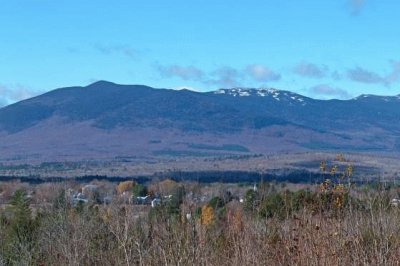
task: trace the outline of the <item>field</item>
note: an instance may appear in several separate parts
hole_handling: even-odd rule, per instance
[[[265,179],[285,181],[285,177],[292,173],[300,173],[309,181],[309,176],[319,176],[319,165],[321,161],[333,162],[340,153],[316,152],[306,152],[308,153],[268,154],[236,155],[209,157],[183,157],[171,156],[149,157],[150,158],[129,156],[111,158],[104,160],[63,161],[59,162],[36,162],[20,160],[0,162],[0,174],[3,178],[10,177],[27,177],[43,179],[54,178],[71,178],[93,176],[101,176],[111,178],[133,178],[144,177],[149,179],[169,177],[176,179],[192,179],[196,181],[203,176],[214,181],[221,181],[227,172],[239,173],[235,175],[242,181],[260,181],[255,178],[248,179],[241,177],[240,173],[249,173]],[[398,154],[392,154],[344,153],[347,163],[351,163],[355,169],[354,176],[365,181],[369,181],[378,178],[389,180],[397,179],[400,173],[400,166],[398,162]],[[227,179],[227,182],[235,181]]]

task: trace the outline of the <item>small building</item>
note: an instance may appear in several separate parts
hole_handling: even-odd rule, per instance
[[[399,207],[400,205],[400,199],[394,198],[390,201],[390,206],[397,207]]]
[[[143,197],[141,196],[133,197],[133,200],[134,204],[143,205],[150,205],[152,201],[150,196],[148,195]]]
[[[82,194],[86,196],[95,192],[98,190],[98,186],[93,184],[88,184],[82,187]]]
[[[73,207],[75,207],[80,203],[84,204],[88,203],[88,199],[81,193],[76,193],[78,194],[73,195],[71,201]]]
[[[154,208],[160,205],[161,204],[161,200],[158,198],[154,198],[151,202],[151,207]]]

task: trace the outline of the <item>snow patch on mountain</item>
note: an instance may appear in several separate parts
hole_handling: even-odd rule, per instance
[[[284,91],[271,88],[262,88],[258,89],[250,88],[232,88],[230,89],[220,89],[212,93],[216,94],[220,94],[229,95],[235,97],[271,97],[277,101],[284,101],[297,102],[305,104],[306,97],[304,97],[298,94],[287,91]]]

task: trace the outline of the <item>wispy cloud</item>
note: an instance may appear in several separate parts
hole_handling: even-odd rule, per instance
[[[381,75],[375,72],[364,69],[360,67],[357,67],[353,69],[348,70],[347,72],[347,76],[353,81],[370,84],[381,84],[387,86],[389,86],[394,83],[400,80],[400,61],[396,61],[392,60],[391,62],[390,60],[391,69],[389,73],[385,75]]]
[[[325,84],[320,84],[310,88],[309,91],[314,94],[321,96],[325,98],[332,98],[347,99],[352,98],[352,95],[345,90]]]
[[[220,87],[236,87],[249,82],[264,82],[277,81],[281,79],[281,75],[280,74],[261,64],[251,64],[243,68],[235,68],[227,66],[222,66],[213,70],[205,72],[198,68],[193,66],[183,66],[177,65],[163,66],[157,65],[156,68],[163,77],[170,77],[168,78],[177,77],[186,81],[194,81],[202,83],[206,85],[212,85]]]
[[[349,4],[351,14],[355,16],[359,14],[361,14],[360,13],[364,7],[366,3],[366,0],[348,0],[348,6]]]
[[[95,43],[94,48],[101,53],[107,55],[114,54],[118,54],[122,55],[131,59],[137,59],[139,54],[137,50],[128,45],[123,44],[115,45],[110,45],[96,44]]]
[[[293,72],[298,75],[301,76],[306,77],[317,78],[321,78],[325,77],[328,70],[329,69],[325,66],[320,66],[310,63],[302,62],[300,63],[294,67]]]
[[[332,72],[331,75],[332,79],[337,80],[335,81],[340,80],[342,79],[342,74],[340,73],[336,70]]]
[[[392,61],[394,60],[390,61],[392,69],[391,73],[386,77],[386,82],[390,84],[391,83],[393,83],[399,81],[400,77],[400,61]]]
[[[258,64],[253,64],[248,66],[244,70],[247,75],[248,75],[253,79],[256,81],[262,82],[275,81],[280,80],[281,76],[280,74],[275,72],[269,68],[265,66]]]
[[[224,66],[217,69],[211,72],[209,80],[205,80],[205,83],[224,87],[236,87],[241,85],[241,81],[243,77],[243,73],[239,72],[238,70],[231,67]]]
[[[353,81],[364,83],[374,84],[375,83],[384,83],[385,81],[384,77],[383,77],[376,73],[371,71],[369,71],[360,67],[356,67],[356,68],[348,70],[347,74],[349,78]]]
[[[160,74],[165,77],[178,77],[182,79],[188,81],[186,80],[200,81],[203,79],[204,75],[203,71],[193,66],[186,66],[172,65],[170,66],[157,66],[157,68]]]
[[[32,90],[21,85],[8,86],[0,84],[0,107],[19,101],[24,100],[30,98],[39,94],[39,92],[35,91]]]

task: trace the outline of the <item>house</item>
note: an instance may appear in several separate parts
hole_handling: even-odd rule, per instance
[[[163,197],[166,201],[167,201],[171,200],[173,196],[171,195],[167,195]]]
[[[106,196],[102,198],[102,202],[100,203],[106,204],[110,204],[111,203],[113,198],[111,197],[113,196]]]
[[[94,193],[98,190],[98,186],[93,184],[88,184],[82,187],[82,194],[86,196],[90,195],[90,194]]]
[[[73,195],[71,199],[71,203],[73,207],[76,207],[79,203],[84,204],[88,203],[88,199],[81,193],[76,193],[78,194]]]
[[[390,206],[397,207],[399,207],[400,205],[400,199],[394,198],[390,201]]]
[[[154,208],[157,206],[159,206],[161,204],[161,200],[158,198],[154,198],[151,202],[151,207]]]
[[[143,197],[141,196],[133,197],[133,201],[135,204],[142,205],[147,205],[151,204],[152,201],[150,196],[148,195]]]

